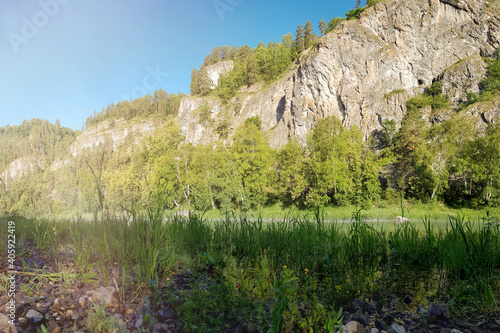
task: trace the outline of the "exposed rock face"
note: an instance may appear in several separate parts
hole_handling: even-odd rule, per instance
[[[151,134],[155,128],[152,120],[143,119],[130,121],[122,120],[110,121],[104,121],[93,127],[87,129],[80,135],[70,147],[70,152],[71,156],[76,156],[83,150],[87,148],[97,147],[101,144],[109,145],[110,148],[115,149],[120,145],[124,143],[128,137],[132,143],[138,143],[145,137]]]
[[[44,159],[37,160],[36,158],[26,157],[21,158],[17,159],[12,162],[7,169],[0,173],[0,183],[3,182],[8,185],[11,181],[15,181],[21,178],[27,174],[31,171],[36,167],[42,168],[43,166]]]
[[[479,54],[475,54],[458,62],[457,64],[453,65],[446,70],[444,72],[439,78],[443,94],[447,97],[452,107],[457,107],[462,102],[466,101],[468,92],[479,93],[479,85],[486,73],[487,66]]]
[[[227,61],[222,61],[216,64],[208,66],[205,69],[208,76],[211,81],[211,88],[214,89],[218,84],[219,77],[232,69],[233,69],[233,63],[232,59]]]
[[[358,126],[366,136],[381,128],[381,122],[386,119],[394,119],[399,124],[406,110],[405,102],[428,86],[441,75],[446,79],[446,91],[455,104],[462,100],[468,89],[474,91],[484,72],[484,64],[478,55],[491,55],[500,45],[500,19],[485,10],[484,0],[387,0],[365,11],[359,20],[344,22],[334,31],[321,38],[318,47],[303,55],[296,69],[287,72],[281,80],[268,87],[252,92],[241,91],[227,106],[213,98],[187,97],[182,101],[179,116],[180,125],[190,142],[195,144],[212,142],[219,138],[210,124],[200,124],[196,110],[206,101],[211,106],[214,123],[222,111],[230,112],[232,133],[246,118],[257,115],[261,117],[263,130],[267,132],[271,145],[276,147],[284,144],[289,136],[295,135],[305,144],[307,134],[319,118],[330,116],[338,117],[346,127]],[[464,59],[457,69],[449,68]]]
[[[484,102],[476,103],[470,106],[464,111],[469,113],[476,118],[482,119],[482,122],[478,122],[476,128],[479,130],[485,130],[488,123],[493,123],[497,122],[500,118],[500,96],[496,96],[490,100]]]

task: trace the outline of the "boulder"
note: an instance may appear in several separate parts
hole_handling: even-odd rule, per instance
[[[10,318],[7,316],[1,313],[0,314],[0,332],[7,333],[17,333],[17,331],[15,327],[9,323]]]
[[[349,321],[345,326],[345,328],[344,333],[366,333],[365,329],[363,327],[359,322],[355,321]]]
[[[120,303],[118,299],[114,296],[113,291],[112,291],[108,288],[102,287],[102,286],[97,289],[89,292],[92,298],[95,303],[99,303],[103,302],[106,304],[106,308],[116,308],[120,307]]]

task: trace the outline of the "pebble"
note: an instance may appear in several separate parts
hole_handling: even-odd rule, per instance
[[[35,324],[39,324],[44,320],[44,316],[39,312],[32,309],[31,309],[27,312],[26,317],[26,319],[31,323],[37,325]]]
[[[394,324],[392,324],[391,327],[395,332],[396,333],[406,333],[406,331],[404,327],[400,325]]]
[[[86,299],[87,301],[88,296],[83,296],[79,298],[78,303],[82,308],[84,308],[86,304]]]
[[[56,298],[54,301],[53,306],[57,308],[59,308],[61,305],[61,300],[60,298]]]
[[[359,322],[355,321],[349,321],[345,326],[345,328],[344,333],[366,333],[365,329],[363,327]]]
[[[163,308],[158,314],[158,319],[162,322],[164,322],[169,319],[173,318],[174,314],[174,310],[170,308]]]

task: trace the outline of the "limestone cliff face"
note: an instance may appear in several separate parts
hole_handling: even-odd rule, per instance
[[[70,156],[76,156],[84,150],[83,149],[96,147],[102,144],[108,145],[110,149],[116,150],[128,137],[132,143],[139,143],[145,137],[151,134],[155,128],[152,120],[144,119],[129,121],[122,119],[114,121],[104,121],[95,126],[86,129],[75,141],[70,147]],[[60,165],[61,161],[54,163],[54,165]]]
[[[4,183],[8,185],[15,181],[20,179],[27,174],[32,171],[36,168],[42,169],[44,160],[43,158],[38,159],[33,157],[24,157],[17,159],[12,162],[7,169],[0,173],[0,184]]]
[[[233,63],[232,59],[227,61],[222,61],[216,64],[205,67],[205,72],[206,70],[207,75],[211,82],[211,88],[214,89],[217,85],[218,87],[218,82],[221,75],[225,74],[233,68]]]
[[[405,102],[435,80],[444,79],[443,91],[455,105],[464,100],[468,91],[477,91],[479,81],[484,77],[485,65],[480,56],[492,55],[500,45],[500,18],[487,9],[483,0],[388,0],[364,11],[359,20],[344,22],[334,31],[321,38],[318,47],[303,54],[295,69],[285,73],[282,79],[267,87],[258,86],[243,89],[225,106],[215,98],[185,97],[179,111],[179,123],[188,141],[195,144],[212,142],[219,138],[212,124],[200,124],[198,109],[206,102],[211,108],[210,114],[215,123],[222,112],[229,112],[232,132],[248,117],[259,115],[262,121],[263,130],[267,132],[271,145],[277,147],[285,143],[289,136],[295,135],[304,143],[308,133],[318,119],[330,116],[338,117],[346,127],[358,126],[366,136],[381,128],[381,122],[386,119],[393,119],[399,124],[406,110]]]

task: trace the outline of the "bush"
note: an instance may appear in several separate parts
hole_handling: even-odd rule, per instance
[[[366,8],[365,7],[361,7],[363,8],[351,9],[347,14],[346,12],[346,16],[347,20],[351,20],[358,19],[361,13],[365,11]]]
[[[439,82],[434,82],[425,92],[423,95],[418,95],[414,97],[407,101],[406,105],[408,110],[414,109],[418,110],[419,109],[427,106],[431,106],[431,109],[434,110],[446,108],[449,106],[449,102],[445,96],[441,92],[441,87]]]
[[[383,1],[384,0],[367,0],[367,7],[370,7],[374,6],[379,3]]]

